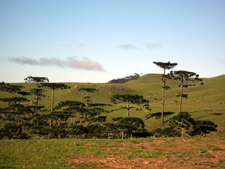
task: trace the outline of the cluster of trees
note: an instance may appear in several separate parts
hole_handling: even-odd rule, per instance
[[[205,136],[212,131],[217,131],[217,125],[211,121],[207,120],[208,121],[201,121],[193,119],[189,113],[187,112],[180,112],[178,115],[173,117],[169,122],[169,127],[162,129],[163,128],[158,128],[152,132],[155,137],[180,137],[184,139],[185,137],[196,136],[196,135]]]
[[[162,89],[163,87],[162,102],[161,120],[161,125],[165,124],[164,123],[163,116],[164,118],[164,114],[165,96],[165,90],[167,90],[171,88],[168,86],[166,86],[166,79],[178,80],[182,84],[178,85],[180,86],[180,93],[176,96],[180,98],[179,111],[180,113],[182,109],[182,98],[188,98],[188,94],[184,94],[183,92],[183,88],[186,87],[186,88],[189,86],[184,83],[187,82],[191,82],[193,83],[198,82],[203,80],[201,79],[200,79],[198,74],[197,73],[183,70],[175,71],[170,71],[170,73],[166,74],[166,70],[168,70],[173,69],[176,65],[177,67],[177,63],[163,62],[152,62],[161,68],[163,68],[162,80],[163,84]],[[202,82],[201,84],[203,84]]]
[[[127,76],[123,78],[119,78],[110,80],[108,83],[125,83],[132,80],[136,80],[141,77],[140,76],[140,75],[136,73],[133,75]]]
[[[93,106],[90,94],[98,90],[94,88],[81,88],[78,90],[87,93],[84,97],[84,102],[74,101],[61,101],[58,105],[54,106],[54,94],[55,90],[60,89],[62,90],[70,87],[62,83],[50,83],[47,77],[36,77],[28,76],[25,80],[25,82],[32,82],[37,84],[35,88],[31,89],[30,92],[22,91],[23,86],[14,85],[2,83],[0,85],[0,90],[5,92],[12,93],[12,97],[0,98],[0,101],[4,103],[3,108],[0,108],[0,116],[2,123],[0,130],[0,139],[15,139],[38,138],[44,137],[45,138],[91,138],[95,137],[100,138],[123,138],[146,135],[145,124],[140,118],[132,117],[120,117],[113,119],[113,123],[106,123],[106,113],[108,112],[99,106]],[[137,105],[148,104],[147,100],[143,99],[143,96],[135,95],[114,95],[112,98],[113,101],[119,101]],[[45,88],[52,90],[51,109],[50,111],[45,111],[44,106],[40,104],[43,97],[45,97]],[[31,100],[26,99],[28,95],[34,96]]]
[[[183,88],[188,86],[183,82],[188,81],[195,82],[201,80],[197,74],[193,72],[183,71],[172,71],[166,75],[165,70],[167,69],[171,69],[177,65],[177,63],[173,63],[153,62],[158,66],[164,69],[162,77],[163,87],[163,93],[161,119],[161,124],[163,124],[165,97],[165,90],[170,88],[166,84],[166,79],[180,80],[180,93],[176,96],[180,97],[179,114],[169,120],[169,127],[163,129],[159,128],[150,133],[145,129],[145,125],[142,119],[135,117],[130,117],[130,105],[134,106],[140,110],[149,110],[149,101],[140,95],[120,94],[113,95],[111,98],[111,102],[115,104],[125,103],[127,113],[126,117],[121,117],[113,118],[110,124],[107,119],[107,112],[102,106],[95,106],[92,103],[91,93],[98,92],[96,88],[82,87],[78,90],[86,93],[84,96],[84,102],[74,101],[61,101],[58,105],[54,106],[54,96],[56,90],[63,90],[71,87],[62,83],[49,83],[49,79],[45,77],[35,77],[29,76],[23,80],[28,83],[36,83],[36,87],[27,92],[23,91],[23,86],[0,83],[0,91],[4,91],[9,93],[11,97],[0,98],[0,100],[5,105],[0,110],[0,139],[11,139],[20,138],[22,139],[34,137],[39,138],[41,137],[48,138],[125,138],[131,137],[166,136],[171,137],[176,136],[180,136],[183,138],[186,136],[202,135],[204,136],[212,131],[216,131],[216,125],[210,121],[196,121],[187,113],[181,112],[182,100],[183,97],[188,97],[188,95],[183,93]],[[41,104],[41,100],[45,95],[45,89],[50,89],[52,92],[51,103],[51,110],[49,111],[44,110],[44,106]],[[133,80],[138,78],[141,76],[135,73],[135,75],[124,78],[124,80]]]
[[[131,104],[135,106],[139,106],[141,108],[139,109],[146,108],[144,109],[149,109],[149,101],[145,99],[144,98],[143,96],[139,95],[122,94],[118,94],[111,97],[111,102],[113,102],[115,104],[119,103],[123,102],[121,103],[126,103],[127,105],[127,117],[129,117],[129,113],[130,107]]]

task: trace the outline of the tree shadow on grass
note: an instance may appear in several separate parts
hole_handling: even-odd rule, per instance
[[[224,115],[221,113],[211,113],[207,115],[200,116],[194,119],[201,119],[201,118],[213,115],[219,116],[220,115]]]
[[[205,114],[204,116],[200,116],[194,119],[199,119],[207,116]]]
[[[156,112],[158,113],[152,113],[148,114],[145,116],[146,120],[154,117],[157,119],[160,119],[161,117],[161,112]],[[169,116],[174,114],[174,112],[164,112],[164,117]]]
[[[222,115],[222,113],[212,113],[212,115]]]
[[[92,103],[94,104],[90,104],[89,106],[94,107],[99,107],[112,106],[111,104],[97,103]]]
[[[125,109],[127,109],[127,107],[119,107],[121,108],[111,110],[110,112],[109,110],[109,113],[120,110]],[[129,108],[130,110],[134,108],[136,107],[131,107]]]

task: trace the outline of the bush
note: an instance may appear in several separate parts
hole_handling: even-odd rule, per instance
[[[153,131],[153,135],[156,137],[180,137],[184,138],[186,136],[194,136],[198,135],[202,136],[206,136],[206,134],[208,134],[212,131],[217,131],[216,129],[217,125],[211,121],[197,121],[193,119],[189,113],[185,112],[182,112],[175,116],[170,120],[169,127],[168,127],[164,129],[158,128]]]

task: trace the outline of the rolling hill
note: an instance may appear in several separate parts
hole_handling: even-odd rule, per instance
[[[80,88],[87,87],[95,88],[99,91],[90,94],[93,105],[101,105],[108,111],[107,116],[107,120],[110,121],[113,117],[126,116],[125,104],[114,105],[109,99],[115,94],[138,94],[143,96],[150,101],[150,110],[140,110],[133,106],[130,110],[130,116],[139,117],[143,119],[146,125],[146,128],[150,130],[157,128],[160,123],[159,114],[161,111],[162,87],[161,76],[160,74],[147,74],[138,79],[121,84],[93,83],[65,83],[72,88],[64,90],[56,90],[55,95],[55,106],[61,101],[71,100],[78,101],[84,101],[85,92],[79,91]],[[204,85],[197,84],[184,89],[184,93],[188,93],[188,99],[183,99],[182,111],[190,112],[193,117],[200,120],[210,120],[218,124],[219,124],[225,120],[225,75],[212,78],[203,78]],[[167,84],[171,89],[166,91],[165,114],[165,120],[167,120],[178,113],[179,98],[175,95],[179,94],[179,81],[167,80]],[[45,106],[46,112],[49,112],[51,103],[51,90],[45,88],[47,97],[41,100],[41,104]],[[17,85],[22,85],[24,91],[28,91],[37,84],[29,83],[14,84]],[[4,92],[0,92],[1,97],[11,97],[11,94]],[[28,96],[27,99],[32,99],[33,96]],[[4,104],[0,102],[0,106],[4,106]]]

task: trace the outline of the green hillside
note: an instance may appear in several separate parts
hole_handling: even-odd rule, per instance
[[[83,96],[87,96],[85,92],[78,90],[83,87],[88,87],[95,88],[99,91],[90,94],[93,105],[101,105],[104,109],[108,110],[107,119],[109,122],[114,117],[125,117],[126,113],[125,104],[114,105],[109,99],[115,94],[136,94],[143,95],[146,99],[150,101],[150,110],[140,110],[133,106],[130,110],[130,117],[139,117],[144,120],[147,129],[152,130],[158,127],[160,123],[160,120],[157,113],[161,113],[162,83],[160,74],[147,74],[136,80],[121,84],[91,83],[65,83],[72,88],[64,90],[56,90],[55,95],[55,105],[62,101],[70,100],[84,102]],[[183,103],[182,110],[191,113],[192,117],[202,120],[210,120],[218,124],[225,120],[225,74],[217,77],[204,79],[204,85],[196,84],[196,86],[190,86],[184,89],[184,93],[188,93],[188,99],[183,99]],[[179,101],[178,97],[175,95],[179,94],[179,82],[177,81],[167,80],[167,84],[172,89],[166,90],[165,113],[165,121],[178,113]],[[44,108],[45,112],[50,112],[51,100],[51,90],[45,88],[47,97],[46,97],[41,100],[41,104],[45,106]],[[13,84],[15,85],[20,85],[24,86],[23,90],[28,91],[32,88],[36,88],[36,84],[32,83]],[[12,97],[12,94],[4,92],[0,92],[1,97]],[[29,100],[34,96],[27,96]],[[3,107],[4,103],[0,103],[1,107]],[[30,101],[25,104],[29,105]]]
[[[197,118],[200,120],[209,120],[213,121],[218,124],[225,120],[225,74],[217,77],[205,79],[203,79],[204,86],[199,83],[194,86],[190,86],[184,89],[184,93],[188,93],[188,99],[183,99],[183,103],[182,110],[191,113],[192,117]],[[150,113],[156,113],[161,111],[161,102],[162,90],[161,75],[157,74],[148,74],[135,81],[131,81],[124,84],[126,86],[136,90],[141,94],[145,96],[150,95],[150,106],[152,110]],[[177,81],[167,80],[167,85],[171,87],[171,89],[166,91],[166,95],[165,112],[172,112],[176,115],[178,112],[179,99],[175,96],[179,93],[179,82]],[[159,124],[159,120],[153,118],[148,120],[147,119],[148,125],[153,126],[150,124]],[[170,115],[164,118],[169,120]]]

